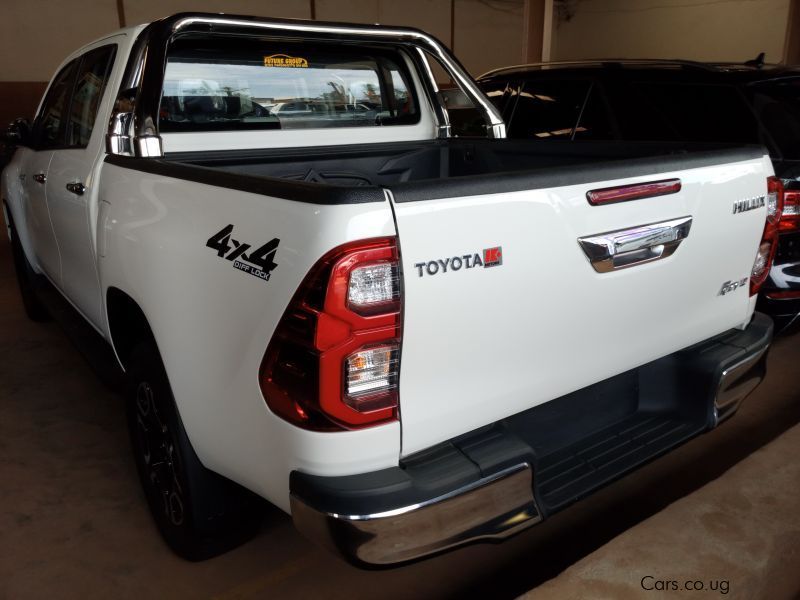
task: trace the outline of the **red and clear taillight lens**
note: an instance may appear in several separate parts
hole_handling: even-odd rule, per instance
[[[400,269],[396,238],[388,237],[365,240],[340,246],[327,254],[312,268],[287,308],[270,342],[261,367],[260,381],[263,394],[270,409],[286,420],[304,428],[316,430],[356,429],[397,419],[401,329]]]
[[[787,232],[800,231],[800,190],[784,190],[784,205],[782,215],[779,224],[779,229],[781,233]]]
[[[754,263],[751,274],[751,282],[756,281],[759,286],[763,283],[770,269],[770,258],[773,253],[773,241],[762,241],[759,247]]]
[[[768,178],[767,182],[768,192],[766,197],[767,215],[767,225],[777,226],[783,214],[784,202],[784,187],[782,181],[778,178],[773,176]]]
[[[396,405],[395,391],[398,387],[399,367],[399,344],[393,343],[364,348],[348,356],[345,361],[344,398],[344,403],[360,412],[365,412],[381,408],[387,404]]]
[[[378,263],[357,267],[350,271],[348,286],[347,304],[350,309],[359,314],[365,315],[396,310],[400,299],[399,270],[397,262],[386,261]]]
[[[756,295],[769,274],[777,247],[778,241],[779,226],[782,216],[784,205],[784,192],[783,185],[780,179],[776,177],[769,177],[767,181],[767,195],[766,199],[767,211],[765,226],[750,276],[750,296]]]

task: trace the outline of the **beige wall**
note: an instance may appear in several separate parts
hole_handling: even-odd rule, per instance
[[[557,7],[553,35],[552,60],[567,60],[587,58],[679,58],[710,61],[742,61],[754,58],[764,50],[768,62],[778,62],[782,60],[790,0],[564,0],[560,20]],[[566,21],[563,9],[572,13]]]
[[[387,25],[400,25],[420,28],[432,34],[449,46],[450,36],[450,0],[316,0],[316,16],[317,20],[368,23],[379,23]]]
[[[119,28],[119,23],[115,0],[0,0],[0,81],[37,82],[49,80],[60,62],[71,52],[90,41]]]
[[[49,80],[57,66],[67,54],[86,43],[120,27],[116,0],[0,0],[0,81],[40,82]],[[523,0],[455,0],[455,42],[457,55],[471,72],[479,74],[491,67],[520,62],[523,58]],[[318,20],[345,21],[414,26],[428,31],[449,46],[451,39],[451,0],[313,0]],[[293,18],[311,18],[312,0],[122,0],[126,25],[148,22],[180,11],[202,11]]]
[[[455,54],[473,75],[479,75],[493,68],[526,62],[523,40],[524,30],[524,4],[522,0],[455,0]]]
[[[573,13],[567,21],[555,15],[551,57],[554,61],[592,57],[680,57],[703,60],[746,60],[765,50],[769,61],[782,59],[790,0],[565,0],[555,3]],[[317,19],[409,25],[429,31],[448,45],[454,40],[456,54],[471,72],[477,75],[493,67],[525,62],[524,0],[454,0],[455,31],[451,31],[451,0],[313,0]],[[0,82],[40,82],[49,80],[59,62],[73,49],[120,26],[116,0],[0,0]],[[312,0],[122,0],[126,24],[146,22],[178,11],[196,10],[282,17],[310,18]]]
[[[180,12],[220,12],[258,16],[268,16],[282,18],[310,18],[310,0],[156,0],[124,0],[124,7],[126,23],[130,25],[145,23]]]
[[[478,75],[494,67],[523,62],[525,54],[523,39],[525,33],[524,20],[524,0],[454,0],[454,31],[451,30],[451,0],[316,0],[316,16],[317,20],[346,21],[410,26],[422,29],[432,34],[449,47],[452,41],[457,56],[472,74]]]

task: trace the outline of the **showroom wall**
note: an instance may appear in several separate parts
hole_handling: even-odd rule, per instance
[[[781,61],[786,45],[791,59],[800,58],[800,11],[790,11],[790,5],[800,0],[0,0],[0,125],[17,116],[31,114],[58,63],[73,49],[121,26],[145,22],[177,12],[187,10],[409,25],[430,31],[450,47],[473,74],[478,75],[494,67],[542,60],[566,60],[593,57],[678,57],[701,60],[745,60],[765,51],[768,61]],[[793,23],[791,40],[787,43],[787,20]]]
[[[587,58],[679,58],[710,61],[743,61],[755,57],[763,51],[768,62],[781,62],[783,55],[790,0],[564,0],[556,1],[551,60],[569,60]]]
[[[120,27],[146,22],[180,11],[205,11],[337,21],[370,22],[416,26],[432,33],[449,46],[454,45],[457,54],[468,69],[476,75],[496,66],[524,62],[528,53],[524,41],[526,30],[524,22],[525,4],[542,6],[546,0],[64,0],[2,0],[0,15],[0,123],[5,123],[15,116],[29,115],[33,112],[47,82],[60,62],[72,51],[87,42]],[[541,31],[534,54],[537,61],[541,54]]]

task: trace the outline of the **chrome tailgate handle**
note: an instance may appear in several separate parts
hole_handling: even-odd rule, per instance
[[[688,236],[692,221],[692,217],[683,217],[675,219],[581,238],[578,241],[596,272],[604,273],[666,258],[674,253],[680,243]]]

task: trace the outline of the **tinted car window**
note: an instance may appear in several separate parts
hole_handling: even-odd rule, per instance
[[[616,139],[616,135],[614,131],[606,105],[599,86],[593,85],[590,91],[585,105],[582,110],[573,138],[579,140],[607,140]]]
[[[504,115],[510,95],[510,89],[514,86],[504,81],[495,81],[482,84],[481,87],[484,93],[495,106],[497,108],[501,115]]]
[[[399,54],[340,45],[321,45],[316,48],[289,42],[278,45],[255,41],[208,40],[202,48],[195,40],[176,45],[167,60],[159,123],[162,132],[252,129],[281,129],[378,126],[412,124],[419,121],[417,102],[412,93],[409,75]]]
[[[650,98],[641,87],[629,81],[610,78],[603,83],[603,89],[608,99],[610,107],[620,131],[620,137],[625,140],[641,141],[645,140],[658,141],[681,141],[678,133],[671,125],[666,116]]]
[[[510,120],[509,135],[515,138],[534,138],[571,139],[590,87],[589,81],[560,81],[527,81],[520,88]]]
[[[739,92],[734,86],[726,85],[647,83],[637,83],[636,85],[669,123],[670,128],[681,141],[701,142],[760,143],[758,124],[752,112]]]
[[[115,50],[115,46],[107,46],[90,51],[84,56],[79,68],[71,103],[69,127],[67,129],[67,145],[71,147],[85,147],[89,142],[95,121],[99,104],[105,88],[112,60]]]
[[[774,81],[760,82],[749,86],[748,90],[753,107],[762,123],[777,145],[780,152],[785,159],[796,160],[800,159],[800,78],[791,78]]]
[[[78,61],[74,60],[67,65],[56,75],[46,96],[34,126],[34,138],[37,149],[44,149],[63,146],[66,123],[66,115],[73,86],[76,67]]]

